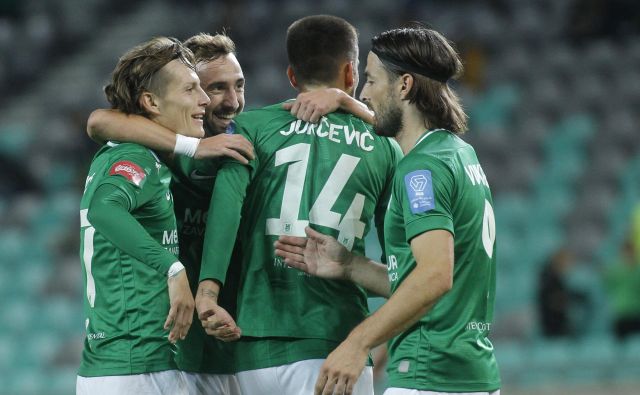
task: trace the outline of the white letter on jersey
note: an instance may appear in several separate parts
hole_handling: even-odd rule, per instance
[[[359,145],[361,149],[368,152],[372,151],[375,147],[372,145],[368,145],[366,144],[366,140],[367,138],[373,141],[373,137],[369,131],[366,131],[360,135],[360,143]]]
[[[489,187],[488,182],[480,164],[476,164],[474,165],[469,165],[465,166],[465,171],[470,180],[474,186],[477,184],[481,184]]]

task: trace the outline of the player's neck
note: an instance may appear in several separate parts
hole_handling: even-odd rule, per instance
[[[405,155],[412,150],[419,139],[429,127],[428,123],[420,112],[412,104],[404,108],[402,119],[402,131],[395,137]]]
[[[307,84],[303,86],[299,86],[299,91],[302,93],[311,91],[328,89],[335,88],[339,89],[351,95],[351,94],[352,93],[347,90],[345,85],[335,82],[336,83],[316,84]]]

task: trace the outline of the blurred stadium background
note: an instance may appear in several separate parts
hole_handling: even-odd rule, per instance
[[[467,75],[456,85],[471,118],[471,130],[465,138],[475,146],[493,189],[498,231],[498,288],[493,338],[503,378],[503,394],[640,394],[640,337],[616,341],[611,330],[612,315],[602,282],[602,273],[614,260],[629,230],[640,191],[640,111],[640,6],[634,0],[424,0],[312,1],[292,0],[176,1],[75,0],[0,0],[0,163],[4,169],[0,175],[0,394],[72,394],[84,335],[81,308],[81,273],[78,256],[78,204],[89,162],[97,147],[85,134],[86,119],[91,109],[107,106],[101,90],[120,53],[154,35],[169,35],[184,39],[201,31],[215,33],[225,28],[236,44],[247,82],[247,109],[295,96],[286,79],[285,29],[293,20],[308,14],[329,13],[345,17],[360,30],[361,59],[364,63],[372,34],[414,20],[425,22],[453,40],[464,57]],[[541,334],[536,297],[539,274],[550,255],[561,246],[572,250],[576,261],[567,275],[570,285],[589,301],[570,311],[573,333],[560,339],[548,340]]]

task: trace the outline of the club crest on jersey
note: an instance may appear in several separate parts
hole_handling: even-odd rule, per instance
[[[431,173],[429,170],[417,170],[405,175],[404,180],[411,211],[414,214],[425,212],[435,208],[435,201],[434,197]]]
[[[146,174],[142,168],[138,165],[130,161],[119,161],[114,163],[109,171],[109,175],[118,175],[122,176],[128,180],[136,186],[140,186],[144,180]]]

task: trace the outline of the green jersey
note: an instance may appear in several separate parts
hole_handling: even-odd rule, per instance
[[[468,392],[491,391],[500,388],[500,379],[492,345],[488,338],[493,317],[496,269],[495,223],[489,186],[473,148],[455,135],[440,129],[426,133],[400,163],[394,177],[392,197],[385,219],[385,238],[388,272],[392,294],[417,265],[410,247],[411,239],[427,231],[441,229],[449,231],[454,237],[454,250],[453,287],[412,327],[389,341],[388,383],[390,387],[397,387],[446,392]]]
[[[194,293],[198,290],[199,277],[207,215],[212,192],[219,164],[218,160],[197,160],[179,155],[174,161],[171,189],[174,197],[180,250],[180,260],[185,267],[191,289]],[[180,370],[199,373],[225,374],[233,373],[233,351],[234,343],[224,343],[206,334],[199,322],[196,311],[194,314],[194,320],[185,339],[177,343],[178,349],[176,356],[176,362]],[[230,314],[234,314],[235,297],[233,283],[234,279],[228,279],[229,287],[225,287],[219,298],[219,302]],[[230,271],[229,278],[234,274]]]
[[[384,212],[395,164],[401,154],[396,143],[374,134],[370,126],[350,114],[336,112],[325,116],[317,125],[297,120],[278,104],[257,110],[245,112],[236,118],[236,130],[253,143],[257,156],[248,167],[235,162],[226,162],[219,171],[212,198],[200,280],[213,279],[224,282],[236,236],[243,257],[238,294],[237,322],[245,337],[259,337],[272,342],[279,338],[318,339],[319,345],[307,348],[322,349],[323,355],[306,355],[303,349],[296,351],[283,348],[283,358],[268,362],[273,366],[310,358],[327,357],[326,341],[341,342],[353,327],[367,316],[366,292],[349,281],[326,280],[310,276],[288,267],[274,255],[274,243],[280,235],[305,236],[304,230],[307,225],[335,237],[349,249],[364,255],[364,239],[375,211]],[[240,361],[244,369],[251,369],[250,364]],[[265,356],[247,355],[241,358],[260,358]]]
[[[92,162],[81,202],[81,259],[84,277],[84,304],[86,335],[79,376],[102,376],[136,374],[175,369],[174,356],[175,349],[167,339],[168,333],[163,326],[170,308],[167,284],[167,274],[171,265],[177,261],[178,243],[172,196],[169,190],[170,171],[149,149],[135,144],[109,144],[98,152]]]

